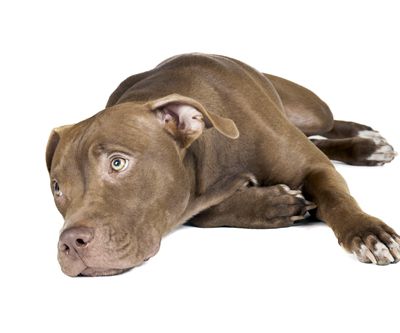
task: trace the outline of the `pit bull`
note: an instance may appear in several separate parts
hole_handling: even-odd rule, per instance
[[[275,228],[293,226],[309,214],[324,222],[332,229],[340,244],[362,262],[384,265],[400,261],[400,238],[393,229],[377,218],[364,213],[350,194],[345,182],[329,159],[353,165],[377,166],[390,162],[395,156],[394,150],[381,135],[370,127],[352,122],[334,120],[329,107],[313,93],[302,86],[279,77],[262,73],[237,60],[217,55],[187,54],[170,58],[151,70],[130,77],[123,81],[111,95],[105,109],[91,117],[76,124],[54,128],[47,143],[46,158],[55,203],[65,222],[59,237],[58,258],[62,271],[69,276],[92,276],[117,274],[139,265],[157,253],[163,236],[178,226],[188,222],[199,227]]]

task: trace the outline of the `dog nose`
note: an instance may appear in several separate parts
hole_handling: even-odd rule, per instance
[[[93,239],[94,234],[94,230],[92,228],[84,227],[72,227],[63,231],[60,236],[59,241],[59,251],[60,251],[68,255],[73,248],[78,254],[83,248],[89,247],[88,246]]]

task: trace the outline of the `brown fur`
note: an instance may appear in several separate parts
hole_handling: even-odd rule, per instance
[[[308,211],[316,206],[299,195],[302,187],[304,196],[318,205],[315,214],[333,229],[341,244],[349,251],[357,251],[356,239],[372,235],[377,238],[397,237],[394,231],[381,221],[364,213],[350,195],[344,181],[322,150],[330,157],[361,164],[370,151],[371,139],[318,143],[319,150],[304,134],[326,134],[338,137],[339,127],[326,104],[310,91],[287,80],[261,73],[236,60],[220,56],[192,54],[175,57],[164,62],[152,70],[126,79],[110,97],[106,109],[92,117],[72,126],[55,129],[50,136],[46,158],[51,180],[57,180],[63,195],[54,199],[66,221],[60,238],[59,259],[63,271],[69,275],[105,275],[114,274],[138,265],[156,253],[162,236],[191,218],[193,224],[206,227],[223,226],[262,228],[290,226]],[[162,124],[163,108],[170,104],[190,106],[201,113],[203,125],[198,131],[184,131],[176,118]],[[119,174],[109,169],[110,155],[116,151],[129,158],[129,169]],[[352,151],[359,145],[360,156],[355,156]],[[292,190],[277,184],[287,184]]]

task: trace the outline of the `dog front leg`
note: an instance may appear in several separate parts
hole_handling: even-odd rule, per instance
[[[202,211],[198,215],[194,216],[190,222],[193,225],[200,227],[220,227],[224,226],[244,228],[254,228],[261,229],[285,227],[292,226],[296,221],[303,220],[306,212],[311,209],[315,209],[315,204],[306,200],[298,190],[292,190],[287,186],[282,184],[264,187],[255,186],[242,188],[225,200]]]

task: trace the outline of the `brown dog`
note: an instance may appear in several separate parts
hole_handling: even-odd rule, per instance
[[[162,236],[186,221],[201,227],[229,226],[247,228],[271,228],[291,226],[309,211],[332,228],[342,246],[355,254],[360,261],[383,265],[400,261],[400,239],[394,230],[378,219],[363,212],[349,193],[345,181],[336,171],[329,158],[356,165],[380,165],[391,161],[395,154],[391,146],[375,131],[364,125],[334,120],[328,106],[310,91],[294,83],[274,76],[263,74],[236,60],[221,56],[190,54],[171,58],[150,71],[129,77],[112,93],[105,110],[77,124],[53,129],[49,139],[46,158],[56,205],[66,220],[59,241],[59,261],[63,272],[71,276],[84,275],[109,275],[119,273],[142,263],[158,251]],[[320,135],[324,138],[308,140],[310,135]]]

